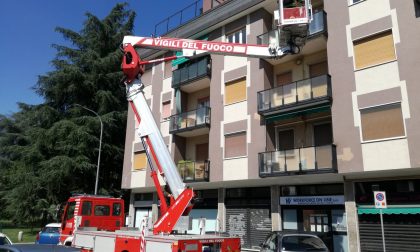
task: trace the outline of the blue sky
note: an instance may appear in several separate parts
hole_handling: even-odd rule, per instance
[[[81,30],[85,17],[85,13],[89,12],[101,18],[105,17],[117,2],[127,2],[130,8],[137,13],[135,24],[135,35],[142,36],[149,36],[154,32],[155,24],[185,7],[197,0],[129,0],[125,1],[109,0],[0,0],[0,114],[9,115],[18,111],[17,102],[21,102],[29,104],[38,104],[43,102],[42,98],[37,95],[32,88],[36,84],[38,76],[52,70],[50,62],[55,57],[55,51],[50,44],[65,44],[60,34],[54,31],[55,27],[59,26],[77,31]]]

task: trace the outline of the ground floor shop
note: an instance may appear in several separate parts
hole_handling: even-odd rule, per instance
[[[373,191],[385,191],[388,205],[388,208],[382,210],[383,214],[383,219],[386,251],[418,251],[420,247],[420,180],[416,179],[409,180],[405,179],[397,180],[363,181],[354,183],[355,191],[355,201],[357,206],[358,222],[358,228],[360,248],[361,251],[383,251],[382,234],[380,218],[380,211],[374,207]]]
[[[348,251],[347,222],[344,203],[344,192],[342,184],[330,184],[328,185],[308,185],[280,187],[281,191],[281,195],[279,201],[281,211],[282,231],[313,233],[321,238],[331,251]]]

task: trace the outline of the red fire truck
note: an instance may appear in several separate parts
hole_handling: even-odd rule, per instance
[[[195,196],[193,189],[186,186],[183,182],[172,159],[143,93],[144,86],[141,80],[146,64],[168,61],[175,59],[180,56],[174,56],[142,62],[135,48],[150,48],[168,51],[183,51],[183,55],[193,57],[206,54],[216,54],[246,57],[267,58],[281,57],[287,54],[298,53],[306,40],[309,24],[311,20],[311,9],[310,0],[293,1],[289,0],[280,0],[278,15],[279,30],[275,38],[270,40],[270,44],[262,45],[243,44],[173,38],[162,38],[125,36],[122,45],[124,53],[122,67],[125,77],[124,83],[126,87],[127,99],[139,124],[137,132],[146,153],[151,171],[151,176],[157,191],[160,202],[160,217],[152,228],[146,219],[142,220],[140,230],[133,230],[121,229],[114,231],[97,231],[101,228],[84,228],[80,225],[74,232],[72,246],[80,248],[85,252],[131,252],[136,251],[145,252],[170,252],[187,251],[191,252],[212,251],[241,251],[240,239],[214,235],[177,235],[173,234],[176,225],[180,225],[186,219],[194,204]],[[159,181],[159,175],[167,186],[170,199],[168,203]],[[297,18],[290,14],[290,8],[299,8],[292,11],[299,14]],[[156,165],[154,169],[152,158]]]
[[[75,195],[69,198],[64,208],[64,213],[63,211],[60,238],[60,244],[70,246],[73,239],[73,233],[79,228],[94,227],[99,230],[114,231],[119,229],[124,226],[124,203],[122,199],[103,196],[89,195],[83,194],[81,195]]]

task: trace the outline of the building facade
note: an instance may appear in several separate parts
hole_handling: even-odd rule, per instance
[[[145,95],[183,180],[196,191],[203,200],[197,203],[191,214],[193,221],[193,232],[199,232],[199,218],[206,218],[206,232],[223,232],[241,237],[243,249],[256,249],[270,231],[277,230],[311,232],[320,236],[332,251],[382,251],[382,244],[378,211],[374,210],[373,191],[386,191],[389,205],[384,217],[388,250],[411,251],[419,245],[420,210],[420,108],[418,97],[420,72],[415,70],[420,64],[420,35],[419,2],[415,0],[312,0],[313,20],[310,25],[306,44],[299,53],[269,60],[217,55],[209,55],[190,60],[179,60],[154,65],[148,68],[142,78]],[[202,7],[200,15],[166,32],[165,36],[240,43],[265,44],[276,26],[273,14],[278,4],[273,0],[243,0],[215,1],[205,0],[199,3]],[[158,216],[158,202],[143,148],[135,131],[137,125],[130,106],[128,114],[122,188],[132,190],[129,213],[132,218],[131,226],[138,226],[141,218],[147,215],[156,220]],[[170,52],[142,49],[139,54],[146,60],[174,54]]]

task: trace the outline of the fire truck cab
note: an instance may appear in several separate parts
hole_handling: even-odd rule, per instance
[[[85,195],[77,195],[69,198],[65,205],[62,217],[60,237],[60,244],[70,246],[72,242],[74,231],[82,227],[86,228],[93,227],[97,230],[114,231],[124,226],[124,201],[120,198],[114,198],[105,196]]]

